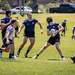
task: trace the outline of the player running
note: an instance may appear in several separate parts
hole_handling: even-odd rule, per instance
[[[30,43],[30,44],[25,54],[24,54],[26,58],[29,52],[32,48],[35,42],[35,33],[34,28],[35,30],[35,26],[36,22],[40,27],[41,31],[41,33],[43,33],[42,28],[42,26],[40,22],[34,18],[32,18],[32,13],[28,12],[30,13],[27,13],[27,16],[28,18],[24,20],[23,24],[20,28],[18,33],[16,34],[20,33],[23,28],[24,27],[25,27],[24,34],[23,42],[22,43],[19,48],[16,56],[18,57],[20,53],[20,52],[24,46],[27,42],[27,41],[29,37]]]
[[[47,29],[47,36],[49,36],[51,37],[48,39],[48,40],[45,44],[40,50],[33,58],[33,59],[37,59],[40,54],[47,48],[51,45],[54,45],[55,43],[55,46],[59,53],[63,61],[64,59],[65,61],[64,55],[63,57],[62,52],[60,48],[59,49],[60,40],[60,36],[59,32],[61,32],[64,28],[60,25],[57,23],[53,23],[53,19],[50,17],[49,16],[46,20],[48,24]],[[55,29],[55,34],[57,35],[53,36],[50,36],[52,34],[50,32],[51,29]]]
[[[15,58],[14,55],[14,40],[15,32],[16,24],[16,20],[11,20],[11,24],[7,27],[5,35],[3,39],[4,48],[0,48],[0,52],[1,51],[9,52],[9,59],[14,59]]]

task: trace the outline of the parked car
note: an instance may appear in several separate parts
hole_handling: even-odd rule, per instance
[[[49,8],[49,12],[52,13],[75,13],[75,4],[60,4],[60,6],[55,8]]]
[[[4,10],[0,9],[0,14],[4,14],[6,12]]]
[[[11,8],[11,13],[14,14],[20,14],[20,6],[16,7],[12,9]],[[32,8],[25,6],[24,9],[24,13],[32,12]],[[23,11],[23,6],[21,6],[21,11]]]

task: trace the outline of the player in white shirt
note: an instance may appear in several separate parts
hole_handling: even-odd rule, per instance
[[[5,37],[3,39],[3,43],[5,47],[6,48],[0,48],[0,50],[2,50],[6,52],[9,52],[9,59],[13,59],[14,57],[14,40],[15,32],[16,24],[16,20],[12,19],[11,22],[11,24],[7,27]]]

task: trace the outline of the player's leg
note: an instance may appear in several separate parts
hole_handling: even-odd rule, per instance
[[[63,34],[64,32],[64,37],[65,35],[65,28]]]
[[[0,50],[1,50],[5,52],[9,52],[9,48],[7,47],[2,48],[4,47],[0,48]]]
[[[2,40],[3,42],[3,38],[5,37],[5,32],[2,31],[1,33],[2,35]],[[0,50],[0,58],[2,58],[2,52],[4,51]],[[1,48],[3,47],[4,49],[4,45],[2,45]]]
[[[19,56],[20,52],[26,43],[27,43],[28,37],[24,36],[23,41],[19,48],[16,56],[18,57]]]
[[[59,53],[62,59],[62,60],[66,60],[65,59],[59,46],[59,42],[57,42],[56,41],[55,46]]]
[[[30,44],[25,54],[24,54],[26,58],[28,54],[34,45],[35,41],[35,37],[30,37],[29,40],[30,40]]]
[[[40,54],[47,48],[50,46],[50,43],[47,42],[40,50],[33,58],[33,59],[37,59]]]
[[[14,57],[14,44],[11,44],[6,47],[9,48],[9,59],[10,59]]]

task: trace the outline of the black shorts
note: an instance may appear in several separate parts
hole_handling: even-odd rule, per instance
[[[29,37],[35,37],[35,32],[27,31],[25,31],[24,36]]]
[[[5,36],[6,31],[2,30],[1,35],[2,33],[2,40]]]
[[[47,42],[53,45],[57,42],[61,43],[60,42],[60,37],[50,37]]]
[[[15,29],[17,32],[19,29],[18,25]]]
[[[10,40],[9,38],[10,43],[8,44],[6,44],[6,38],[4,38],[3,41],[4,46],[7,47],[8,45],[13,44],[13,40]]]

